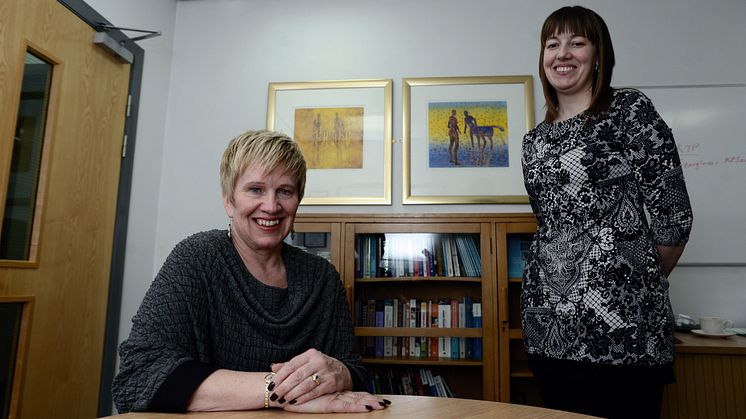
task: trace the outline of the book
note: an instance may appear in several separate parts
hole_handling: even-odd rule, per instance
[[[432,394],[432,389],[430,385],[430,382],[427,375],[427,371],[425,369],[421,369],[420,368],[419,373],[421,379],[425,397],[426,396],[434,396],[433,392]]]
[[[410,299],[409,304],[409,320],[408,318],[410,328],[416,328],[417,326],[418,315],[417,314],[418,304],[416,299]],[[419,357],[419,345],[415,336],[411,336],[408,338],[409,344],[409,357]]]
[[[430,391],[430,395],[434,397],[438,397],[438,391],[435,385],[434,379],[432,374],[430,370],[424,370],[426,378]]]
[[[459,301],[455,299],[450,299],[450,328],[459,328],[459,310],[458,312]],[[451,342],[450,344],[451,348],[450,359],[459,359],[460,345],[460,338],[455,336],[450,337]]]
[[[384,322],[383,327],[390,328],[394,327],[393,318],[394,320],[394,314],[393,299],[384,299]],[[384,346],[383,351],[383,357],[393,357],[393,336],[383,336],[383,343]]]
[[[458,302],[458,328],[466,328],[465,304],[464,302]],[[467,338],[463,337],[459,337],[459,354],[458,359],[466,359],[466,344]]]
[[[426,389],[426,385],[423,380],[423,377],[422,370],[420,370],[416,373],[414,373],[414,377],[417,391],[417,395],[422,396],[427,396],[429,391],[429,388]]]
[[[467,238],[462,235],[459,235],[455,237],[456,248],[463,262],[463,270],[462,275],[467,277],[471,277],[476,276],[474,270],[472,266],[472,261],[466,248],[466,244],[465,239]]]
[[[443,328],[451,328],[451,309],[450,302],[441,299],[438,303],[438,327]],[[439,358],[451,358],[451,338],[446,336],[447,337],[438,337],[438,344],[439,348],[438,353]]]
[[[461,265],[459,261],[459,257],[457,247],[454,239],[452,236],[448,238],[450,243],[449,246],[452,252],[453,270],[453,276],[459,277],[462,276]]]
[[[375,327],[384,327],[384,300],[374,300],[375,304]],[[374,336],[375,344],[375,357],[384,357],[384,336]]]
[[[365,322],[364,326],[369,327],[375,327],[376,323],[376,299],[369,299],[367,302],[367,319]],[[365,336],[366,344],[366,349],[365,353],[371,356],[375,355],[375,336]]]
[[[482,328],[482,318],[481,303],[476,303],[476,301],[473,305],[473,323],[475,328]],[[482,338],[473,338],[473,344],[472,353],[473,359],[482,359]]]
[[[449,235],[444,235],[441,240],[443,249],[443,256],[445,265],[444,270],[445,276],[451,277],[454,276],[452,250],[451,252],[450,244]]]
[[[431,328],[437,328],[439,325],[438,315],[439,317],[438,308],[438,302],[428,301],[429,312],[431,317],[429,323]],[[429,349],[428,356],[436,360],[439,356],[439,344],[439,337],[428,337],[428,343]]]
[[[430,309],[427,301],[422,301],[420,307],[420,327],[425,328],[430,327]],[[419,350],[420,351],[418,356],[422,358],[426,358],[429,356],[428,345],[428,338],[422,335],[419,340],[420,341]]]
[[[444,265],[443,256],[442,241],[439,237],[434,244],[435,249],[436,269],[436,276],[444,276]]]
[[[464,327],[469,328],[473,328],[473,301],[471,297],[465,296],[463,299],[465,319],[464,320]],[[473,339],[470,338],[465,341],[466,346],[464,349],[465,354],[464,359],[473,359]]]
[[[475,261],[476,276],[478,277],[481,276],[481,255],[479,249],[478,242],[478,238],[472,236],[467,239],[467,248],[469,248],[472,255]]]
[[[408,369],[402,372],[401,377],[402,386],[403,390],[403,394],[408,395],[415,395],[414,389],[411,376]]]
[[[449,397],[444,385],[444,381],[441,377],[440,375],[437,375],[433,377],[434,384],[437,391],[438,396],[441,397]]]
[[[449,387],[446,380],[442,378],[442,382],[448,396],[446,397],[455,398],[456,396],[453,392]]]

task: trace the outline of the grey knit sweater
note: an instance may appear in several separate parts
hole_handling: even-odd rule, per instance
[[[366,375],[357,347],[343,285],[336,270],[325,260],[283,243],[282,251],[287,274],[288,288],[281,289],[264,285],[249,273],[224,229],[195,234],[184,240],[175,247],[151,285],[133,321],[130,336],[120,346],[121,367],[112,387],[114,401],[119,412],[151,410],[183,410],[190,395],[211,372],[219,368],[242,371],[269,371],[270,363],[286,361],[310,348],[315,348],[343,362],[350,371],[356,390],[365,389]],[[163,398],[172,398],[176,392],[178,401],[170,403]]]

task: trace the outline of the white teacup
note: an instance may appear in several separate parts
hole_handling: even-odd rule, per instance
[[[724,332],[726,328],[730,328],[732,325],[732,321],[723,319],[716,317],[700,317],[700,327],[704,332],[714,334],[719,334]]]

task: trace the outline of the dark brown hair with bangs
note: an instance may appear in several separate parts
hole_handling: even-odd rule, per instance
[[[598,70],[593,72],[592,89],[592,97],[590,105],[586,112],[593,117],[608,110],[611,104],[613,96],[613,90],[610,85],[615,61],[614,51],[608,28],[603,19],[595,12],[581,6],[567,6],[557,10],[547,17],[541,31],[541,51],[539,59],[539,73],[543,88],[547,108],[544,121],[549,122],[554,121],[558,115],[558,100],[555,88],[549,83],[543,67],[544,48],[548,39],[557,33],[570,33],[585,36],[596,48],[596,53],[598,64]]]

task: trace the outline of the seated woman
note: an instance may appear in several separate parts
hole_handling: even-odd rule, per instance
[[[358,352],[344,288],[336,269],[325,260],[283,243],[283,239],[291,232],[296,212],[304,193],[307,166],[298,145],[284,134],[266,131],[249,131],[233,139],[224,152],[220,169],[223,203],[229,219],[228,230],[214,230],[195,234],[179,243],[171,253],[153,282],[134,318],[130,336],[120,346],[121,367],[113,383],[113,398],[120,413],[131,411],[198,411],[245,410],[275,407],[298,412],[363,412],[385,408],[389,401],[359,390],[366,389],[367,375]]]

